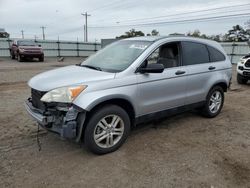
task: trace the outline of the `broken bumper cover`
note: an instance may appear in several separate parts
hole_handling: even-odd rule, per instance
[[[33,119],[37,121],[40,125],[45,126],[54,121],[52,121],[53,118],[48,116],[44,116],[42,113],[42,111],[34,107],[33,107],[32,103],[28,100],[26,100],[24,104],[25,107],[27,112],[28,112]]]
[[[83,124],[85,119],[85,113],[82,113],[81,114],[81,120],[77,122],[77,118],[80,111],[77,109],[73,107],[69,107],[68,111],[64,112],[67,114],[59,116],[57,116],[46,112],[49,112],[47,111],[43,111],[33,106],[32,103],[31,99],[29,99],[25,101],[24,105],[26,109],[26,110],[33,119],[38,122],[39,126],[40,125],[47,130],[52,132],[57,133],[63,138],[76,139],[76,142],[80,140]],[[84,117],[82,118],[83,114],[84,114]]]

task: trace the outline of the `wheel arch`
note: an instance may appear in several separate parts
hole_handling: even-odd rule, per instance
[[[216,83],[211,87],[209,91],[213,88],[217,86],[219,86],[224,90],[222,91],[227,92],[228,88],[228,84],[226,82],[222,81],[217,83]]]
[[[122,108],[128,113],[131,123],[132,127],[134,125],[135,119],[135,109],[131,102],[129,100],[122,98],[114,98],[110,99],[107,99],[99,101],[94,105],[90,108],[88,109],[87,116],[103,106],[108,105],[116,105]]]
[[[104,98],[97,101],[86,109],[84,110],[84,114],[80,115],[79,117],[80,119],[78,120],[81,126],[81,132],[76,141],[80,141],[80,139],[83,139],[84,133],[86,128],[86,124],[87,124],[90,118],[92,113],[93,113],[97,110],[106,105],[116,105],[122,108],[128,113],[130,120],[131,125],[132,127],[135,126],[135,109],[131,102],[128,100],[123,98],[117,97],[115,98]],[[84,116],[84,120],[80,120],[83,118]]]

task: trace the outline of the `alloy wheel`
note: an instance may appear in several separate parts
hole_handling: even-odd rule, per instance
[[[221,106],[222,102],[222,96],[220,92],[218,91],[214,91],[210,98],[209,105],[209,109],[211,113],[217,113],[219,110]]]
[[[118,143],[121,139],[123,135],[124,131],[124,122],[120,116],[116,115],[113,114],[111,115],[106,116],[99,121],[96,126],[94,132],[94,140],[97,145],[102,148],[108,148],[112,147]]]

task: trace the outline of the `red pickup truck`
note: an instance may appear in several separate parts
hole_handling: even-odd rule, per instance
[[[14,41],[10,48],[10,54],[12,59],[16,59],[20,62],[21,62],[26,58],[31,58],[29,59],[38,58],[40,62],[43,62],[44,60],[44,54],[43,50],[41,46],[36,44],[34,41],[30,40],[14,40]]]

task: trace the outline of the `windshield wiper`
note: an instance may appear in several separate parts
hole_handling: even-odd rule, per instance
[[[79,66],[88,68],[100,71],[101,71],[103,70],[99,67],[88,65],[83,65],[79,64]]]

